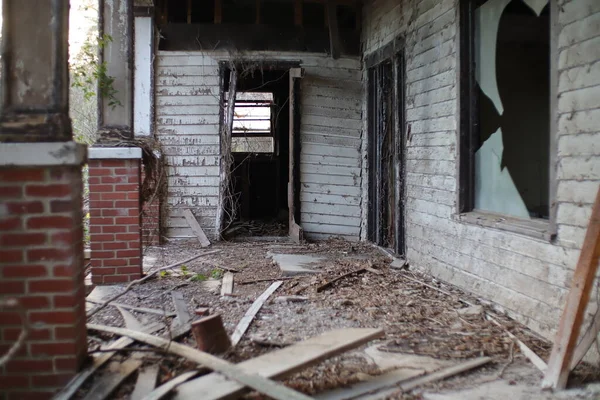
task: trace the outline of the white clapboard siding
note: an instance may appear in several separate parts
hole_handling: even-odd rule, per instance
[[[361,199],[362,84],[361,64],[358,57],[333,59],[324,54],[300,53],[267,53],[255,56],[264,60],[300,60],[305,73],[301,81],[300,100],[301,107],[300,140],[301,222],[308,238],[321,239],[331,236],[338,236],[357,241],[360,235]],[[190,208],[207,234],[213,235],[219,187],[219,107],[220,102],[219,83],[219,62],[228,60],[229,54],[221,51],[191,52],[158,52],[156,75],[156,133],[162,145],[168,172],[169,212],[165,223],[168,237],[194,237],[182,214],[184,209]]]

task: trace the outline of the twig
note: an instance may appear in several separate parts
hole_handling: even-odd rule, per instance
[[[364,272],[367,270],[363,267],[358,269],[357,269],[344,274],[333,279],[317,287],[316,292],[318,293],[330,287],[336,282],[349,276],[360,273]]]
[[[304,277],[302,276],[295,276],[293,277],[284,277],[270,278],[258,279],[254,280],[237,282],[238,285],[242,285],[249,284],[264,282],[269,282],[281,280],[289,280],[294,279],[300,277]]]
[[[22,327],[21,332],[19,336],[15,342],[9,349],[0,359],[0,367],[1,367],[14,357],[16,354],[24,344],[29,332],[29,326],[27,316],[25,310],[21,306],[19,302],[16,298],[9,298],[5,299],[0,299],[0,308],[9,308],[16,309],[20,315]]]
[[[221,250],[213,250],[189,258],[185,260],[160,268],[148,274],[144,277],[133,281],[128,284],[124,291],[110,298],[93,310],[88,314],[88,318],[94,315],[101,310],[107,306],[108,304],[124,295],[134,286],[142,283],[149,279],[161,271],[174,268],[186,263],[190,262],[200,257],[221,252]]]

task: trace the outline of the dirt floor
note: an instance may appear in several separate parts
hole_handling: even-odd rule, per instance
[[[481,301],[458,289],[407,268],[390,268],[391,259],[380,250],[368,244],[334,240],[300,245],[274,240],[217,243],[209,248],[222,251],[185,264],[135,287],[117,301],[133,306],[160,309],[166,313],[175,311],[170,291],[181,291],[191,313],[198,307],[209,307],[211,314],[221,313],[227,331],[230,335],[253,301],[273,282],[244,283],[281,277],[281,271],[268,254],[275,253],[316,255],[325,258],[318,264],[319,273],[285,278],[283,285],[267,301],[236,348],[223,357],[236,363],[337,328],[354,327],[383,328],[386,337],[303,370],[283,382],[290,387],[310,395],[326,399],[325,392],[359,382],[388,371],[414,356],[440,366],[482,356],[493,357],[491,363],[461,375],[403,393],[399,391],[378,398],[401,399],[488,399],[500,398],[525,399],[600,398],[600,391],[595,392],[593,382],[599,378],[597,368],[580,364],[570,382],[572,390],[558,394],[539,391],[542,374],[523,357],[505,331],[509,330],[546,361],[551,346],[521,325],[483,305]],[[149,248],[145,250],[145,269],[149,271],[190,257],[206,250],[193,243],[179,243]],[[148,352],[144,364],[159,364],[160,370],[159,384],[195,366],[177,357]],[[109,306],[91,317],[88,322],[119,327],[125,326],[119,310]],[[235,268],[234,296],[221,297],[219,285],[223,271]],[[110,340],[111,336],[90,331],[89,348],[92,353]],[[135,379],[135,373],[111,398],[129,398]],[[374,269],[352,274],[317,293],[318,287],[336,277],[363,267]],[[133,312],[143,324],[164,320],[165,316]],[[195,347],[194,337],[190,334],[179,341]],[[304,296],[299,302],[282,301],[284,296]],[[81,399],[93,383],[92,378],[78,393]],[[258,399],[262,396],[251,392],[246,398]],[[499,326],[488,320],[486,314],[493,315]],[[88,310],[97,305],[88,302]],[[122,286],[108,290],[121,291]]]

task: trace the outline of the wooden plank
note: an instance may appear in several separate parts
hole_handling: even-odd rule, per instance
[[[298,371],[349,350],[360,346],[372,340],[382,337],[385,333],[380,329],[349,328],[334,330],[287,347],[243,362],[237,365],[239,369],[248,372],[252,372],[265,377],[276,379],[282,379]],[[212,373],[193,380],[180,386],[174,397],[177,400],[192,400],[197,399],[210,400],[238,398],[248,390],[241,384],[231,381],[216,373]]]
[[[311,398],[261,376],[248,373],[242,370],[237,366],[217,357],[182,344],[150,335],[126,329],[100,325],[91,324],[87,324],[88,329],[112,333],[131,337],[133,339],[161,348],[170,353],[180,356],[209,368],[229,378],[277,400],[310,400]]]
[[[136,307],[121,303],[112,302],[108,305],[112,306],[119,307],[124,309],[143,313],[147,313],[157,315],[171,317],[177,315],[173,312],[166,312],[162,310],[140,307]],[[91,303],[98,304],[102,304],[102,301],[98,301],[91,299],[86,299],[86,301]]]
[[[290,237],[294,242],[299,243],[303,240],[303,232],[302,227],[295,221],[296,212],[299,202],[297,190],[300,182],[300,161],[299,157],[298,144],[300,136],[300,123],[299,119],[300,113],[298,103],[300,96],[300,83],[299,79],[303,77],[303,70],[300,68],[291,68],[289,72],[289,135],[288,198],[288,210],[289,233]]]
[[[119,312],[120,312],[124,320],[125,324],[125,326],[129,329],[142,331],[144,329],[144,325],[132,314],[121,307],[116,306]]]
[[[600,307],[594,315],[592,324],[586,332],[579,343],[575,349],[570,368],[573,369],[579,364],[589,350],[592,345],[597,339],[597,337],[600,332]]]
[[[246,331],[249,327],[255,316],[269,297],[283,284],[283,281],[278,281],[271,284],[254,302],[250,308],[249,308],[236,327],[231,337],[232,347],[235,347],[239,342]]]
[[[583,320],[585,311],[588,304],[591,291],[600,258],[600,187],[597,193],[590,220],[574,274],[570,290],[555,339],[547,370],[542,383],[542,388],[564,389],[567,383],[571,362]]]
[[[103,400],[109,397],[112,393],[125,379],[139,368],[142,362],[139,360],[129,359],[120,364],[118,371],[104,374],[100,378],[95,380],[94,384],[82,400]]]
[[[234,286],[234,277],[233,273],[229,272],[226,272],[223,277],[222,279],[221,292],[221,296],[224,296],[233,294]]]
[[[184,298],[182,293],[178,291],[171,291],[172,299],[176,310],[177,318],[177,325],[188,325],[193,318],[191,314],[188,309],[187,304]]]
[[[178,386],[185,382],[194,377],[198,374],[198,371],[189,371],[178,376],[170,380],[157,388],[143,398],[142,400],[160,400],[168,394],[174,389]]]
[[[202,247],[210,246],[210,242],[195,217],[189,209],[183,210],[183,214],[186,220],[193,232],[197,237]]]
[[[137,379],[136,384],[133,391],[130,396],[130,400],[140,400],[146,398],[149,394],[153,392],[155,388],[159,372],[159,365],[153,364],[141,370],[138,375]]]
[[[92,364],[79,373],[59,392],[52,398],[55,400],[68,400],[76,393],[83,383],[111,358],[116,352],[104,353],[94,359]],[[124,348],[128,346],[135,341],[127,337],[121,337],[106,348],[109,350],[116,350]],[[153,333],[163,328],[165,325],[158,323],[154,323],[146,326],[142,332]]]
[[[326,4],[326,8],[327,20],[329,29],[330,41],[330,49],[331,55],[333,59],[338,59],[341,54],[341,44],[338,25],[337,14],[337,9],[336,4],[331,0],[327,0]]]
[[[356,397],[355,400],[373,400],[386,398],[400,391],[406,393],[420,386],[456,375],[486,364],[493,360],[489,357],[482,357],[476,359],[470,360],[457,365],[441,369],[433,373],[411,379],[401,383],[395,387],[382,392]]]

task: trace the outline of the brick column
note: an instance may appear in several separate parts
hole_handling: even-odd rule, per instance
[[[141,176],[141,148],[90,148],[89,155],[90,220],[90,237],[92,272],[92,283],[97,284],[108,284],[131,281],[140,278],[142,274],[141,217],[139,189]]]
[[[5,393],[5,399],[48,398],[71,379],[83,362],[87,352],[83,265],[82,192],[81,167],[85,158],[85,148],[72,142],[50,143],[6,143],[0,145],[0,298],[16,298],[24,310],[30,330],[24,345],[14,358],[0,370],[0,393]],[[21,315],[14,309],[6,307],[0,310],[0,354],[4,354],[18,338],[22,329]]]

